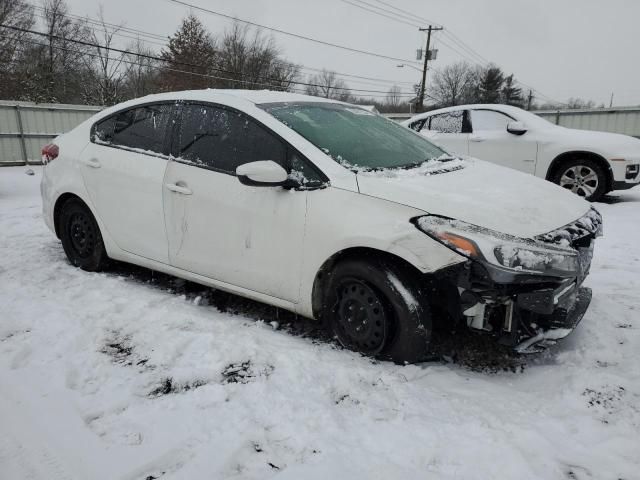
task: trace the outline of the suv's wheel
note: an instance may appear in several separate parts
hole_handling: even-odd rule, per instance
[[[590,201],[597,201],[607,192],[607,177],[605,172],[599,164],[592,159],[586,158],[584,159],[576,159],[565,162],[557,169],[552,180],[555,183]]]
[[[63,248],[70,262],[75,266],[88,271],[99,271],[105,267],[108,259],[100,231],[95,219],[86,205],[78,199],[73,198],[66,201],[62,207],[59,222],[59,230]]]
[[[338,263],[329,276],[325,293],[324,312],[325,321],[342,345],[363,354],[391,360],[399,363],[420,361],[425,357],[430,339],[432,327],[430,311],[419,285],[419,278],[404,269],[385,261],[367,261],[355,259],[348,259]]]

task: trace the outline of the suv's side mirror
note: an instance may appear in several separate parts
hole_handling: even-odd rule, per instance
[[[287,183],[288,175],[285,169],[274,161],[267,160],[256,161],[240,165],[236,169],[236,174],[239,181],[243,184],[251,186],[263,186],[268,187],[279,186],[283,186]]]
[[[517,135],[522,135],[527,132],[527,129],[524,123],[520,121],[512,121],[507,124],[507,131],[512,134]]]

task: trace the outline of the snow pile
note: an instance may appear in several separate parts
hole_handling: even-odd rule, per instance
[[[619,203],[599,206],[607,225],[606,236],[598,240],[591,275],[585,284],[595,291],[592,306],[575,332],[543,354],[529,357],[523,373],[479,373],[455,364],[433,363],[406,367],[372,361],[322,341],[277,330],[267,322],[278,319],[271,307],[257,306],[253,312],[225,313],[214,306],[207,288],[176,295],[173,281],[159,282],[148,271],[118,267],[107,273],[91,274],[69,267],[59,243],[42,223],[39,190],[40,169],[30,177],[21,167],[0,169],[0,434],[0,479],[42,479],[115,480],[228,478],[337,479],[635,479],[640,471],[640,329],[638,288],[640,284],[639,224],[640,192],[618,194]]]

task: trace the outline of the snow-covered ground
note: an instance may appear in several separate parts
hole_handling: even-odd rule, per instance
[[[626,479],[640,479],[640,190],[614,194],[608,204],[597,205],[605,219],[605,237],[599,240],[588,286],[594,288],[594,300],[580,327],[567,339],[544,353],[526,359],[525,368],[516,373],[479,371],[453,363],[436,362],[405,367],[371,361],[327,343],[277,327],[273,310],[267,307],[227,314],[211,304],[213,296],[208,289],[189,288],[167,279],[159,281],[148,272],[118,267],[109,273],[93,274],[74,269],[67,262],[59,242],[42,222],[39,190],[40,170],[28,177],[24,167],[0,168],[0,479],[106,479],[110,480],[256,478],[311,479]]]

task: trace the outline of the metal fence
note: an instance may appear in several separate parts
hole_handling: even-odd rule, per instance
[[[98,106],[69,105],[61,104],[38,104],[27,102],[0,101],[0,166],[9,165],[41,164],[41,147],[55,137],[70,130],[103,108]],[[600,109],[537,111],[535,113],[555,124],[572,128],[620,133],[640,138],[640,107],[621,107]],[[397,121],[401,121],[410,118],[412,114],[402,113],[385,114],[385,116]]]
[[[619,107],[611,108],[571,110],[539,111],[533,112],[553,123],[570,128],[601,131],[617,133],[640,137],[640,107]]]
[[[102,107],[91,106],[56,104],[38,104],[27,102],[0,101],[0,166],[7,165],[41,164],[41,147],[55,137],[70,130],[94,114],[102,109]]]

